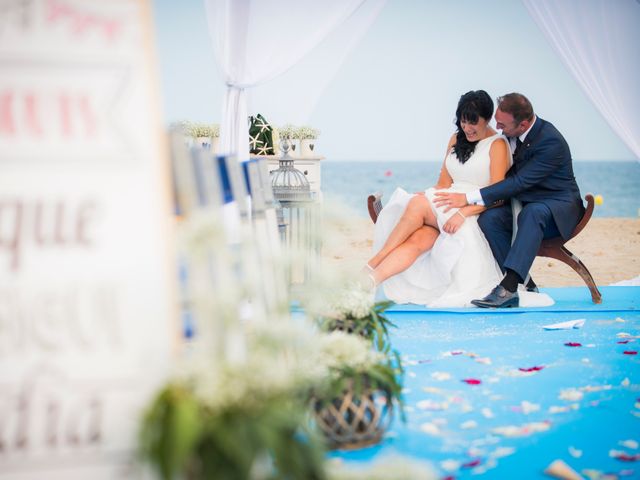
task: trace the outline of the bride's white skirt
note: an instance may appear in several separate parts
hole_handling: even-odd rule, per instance
[[[398,303],[410,303],[435,307],[461,307],[472,306],[469,301],[484,297],[500,282],[503,276],[492,254],[489,246],[477,223],[477,216],[469,216],[455,234],[449,234],[442,231],[442,227],[450,217],[456,213],[457,208],[444,213],[442,208],[436,209],[433,205],[435,189],[431,188],[424,192],[431,203],[441,232],[431,250],[421,254],[408,269],[386,280],[382,285],[386,297]],[[404,212],[409,201],[414,195],[398,188],[380,213],[375,228],[373,249],[376,253],[383,245]],[[521,306],[543,306],[553,304],[553,300],[547,295],[523,292],[520,301]],[[467,192],[478,187],[467,184],[454,184],[448,191]]]

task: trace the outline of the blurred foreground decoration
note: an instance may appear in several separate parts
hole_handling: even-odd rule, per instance
[[[352,385],[354,394],[364,394],[370,403],[365,415],[384,419],[371,427],[365,444],[377,443],[391,418],[392,404],[400,398],[401,380],[397,359],[373,350],[371,341],[342,333],[322,334],[312,320],[316,311],[291,313],[287,273],[297,253],[281,244],[266,158],[240,163],[234,157],[216,157],[203,148],[188,149],[179,131],[171,136],[175,196],[181,216],[177,224],[177,252],[181,265],[182,306],[189,311],[184,345],[168,383],[158,391],[141,422],[141,452],[163,478],[210,478],[223,472],[226,478],[326,478],[324,456],[326,444],[336,445],[322,435],[312,413],[343,394],[345,386]],[[315,286],[328,281],[327,273],[315,272],[314,283],[301,287],[300,298],[312,297],[326,305],[329,291]],[[369,390],[360,393],[363,380]],[[342,284],[334,277],[332,288]]]
[[[147,1],[101,1],[33,0],[2,2],[0,28],[0,315],[0,478],[65,478],[128,478],[135,476],[137,420],[149,396],[166,378],[174,336],[172,291],[175,283],[169,269],[170,244],[168,179],[161,147],[152,61],[149,6]]]

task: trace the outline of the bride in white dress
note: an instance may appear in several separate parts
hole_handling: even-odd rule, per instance
[[[485,90],[467,92],[460,99],[456,112],[457,132],[452,136],[447,148],[447,153],[437,185],[417,194],[410,194],[398,187],[381,212],[375,225],[374,246],[375,254],[366,265],[375,286],[381,284],[387,297],[397,303],[411,303],[436,307],[456,307],[471,306],[470,301],[487,295],[503,276],[486,240],[477,223],[478,216],[486,207],[470,205],[444,213],[442,208],[437,208],[432,204],[435,191],[441,189],[465,193],[502,180],[511,164],[511,153],[507,139],[489,126],[493,111],[493,102]]]

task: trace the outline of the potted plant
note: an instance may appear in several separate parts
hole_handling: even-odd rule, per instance
[[[190,137],[194,140],[196,145],[211,149],[215,153],[217,153],[219,149],[219,144],[220,128],[219,124],[208,124],[196,122],[187,122],[189,121],[179,123],[186,135]]]
[[[294,125],[290,124],[286,124],[278,128],[278,132],[280,141],[280,146],[282,151],[286,151],[285,145],[289,145],[289,155],[296,156],[296,146],[294,141],[297,137],[296,136],[297,129]]]
[[[267,478],[324,479],[324,449],[317,433],[308,427],[308,399],[311,388],[325,378],[325,370],[308,363],[309,353],[316,351],[317,334],[282,321],[276,321],[266,325],[246,327],[246,359],[229,361],[197,343],[180,365],[173,377],[155,396],[142,420],[140,436],[140,452],[143,459],[152,464],[163,479],[183,478],[187,479],[216,478],[234,479]],[[312,353],[311,358],[319,356]]]
[[[340,293],[330,307],[329,311],[320,316],[319,323],[322,329],[326,331],[339,330],[360,335],[370,341],[380,351],[388,352],[390,348],[389,337],[389,327],[396,327],[393,323],[384,316],[384,311],[392,305],[392,301],[375,302],[370,292],[361,288],[347,288]]]
[[[389,354],[373,350],[370,343],[362,337],[335,330],[327,335],[321,340],[322,361],[329,373],[328,380],[323,387],[317,389],[313,392],[312,403],[316,424],[327,440],[329,448],[339,448],[346,449],[359,448],[379,442],[392,420],[394,408],[399,407],[402,414],[402,369],[397,353]]]
[[[302,126],[297,129],[295,134],[297,139],[299,139],[300,143],[300,156],[304,157],[312,155],[315,147],[315,141],[318,137],[321,132],[317,129],[313,128],[309,126]]]

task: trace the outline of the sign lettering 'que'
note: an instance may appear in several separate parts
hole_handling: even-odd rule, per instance
[[[171,341],[171,290],[167,221],[170,210],[159,138],[148,48],[150,15],[148,0],[105,2],[98,0],[0,0],[0,244],[0,478],[96,478],[117,478],[134,476],[135,438],[141,410],[167,372]]]

